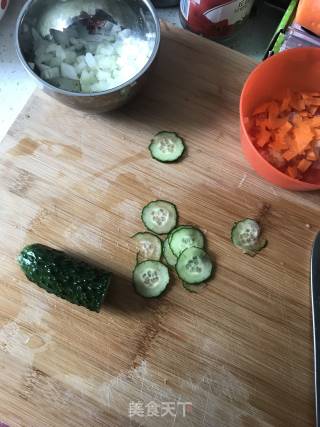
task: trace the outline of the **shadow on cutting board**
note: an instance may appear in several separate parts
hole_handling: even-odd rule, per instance
[[[123,323],[128,324],[136,325],[131,332],[136,331],[134,337],[134,356],[131,362],[131,368],[137,368],[141,363],[147,357],[153,342],[159,333],[163,325],[168,314],[172,308],[172,304],[164,295],[158,298],[153,298],[149,299],[143,298],[137,295],[130,280],[113,276],[113,282],[111,285],[101,311],[108,312],[114,318],[116,318],[119,325]]]
[[[164,294],[157,298],[148,299],[140,296],[135,292],[132,282],[130,280],[114,275],[113,274],[110,286],[102,307],[102,310],[117,311],[128,314],[147,310],[149,309],[156,310],[163,304],[167,303],[164,299]],[[170,292],[172,284],[170,284],[166,293]]]
[[[232,112],[238,119],[238,106],[240,91],[246,75],[237,62],[231,66],[227,59],[225,51],[220,48],[216,48],[211,52],[206,49],[212,45],[202,40],[201,44],[196,36],[190,40],[190,34],[187,39],[184,33],[168,27],[161,40],[159,56],[141,93],[133,100],[119,111],[107,113],[106,118],[111,117],[115,120],[124,120],[123,114],[131,119],[141,121],[143,125],[151,125],[164,130],[172,128],[183,133],[186,127],[199,129],[214,126],[217,121],[221,122],[221,116],[226,116]]]

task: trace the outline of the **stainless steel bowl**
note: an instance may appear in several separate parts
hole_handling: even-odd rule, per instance
[[[139,90],[144,82],[157,55],[160,41],[160,25],[155,11],[149,0],[28,0],[18,18],[16,30],[16,43],[18,55],[25,68],[47,94],[72,107],[80,110],[102,112],[113,110],[128,102]],[[34,47],[32,33],[32,28],[40,29],[41,37],[49,37],[49,29],[62,31],[82,19],[84,15],[91,17],[97,13],[103,13],[111,22],[119,24],[123,28],[128,28],[143,39],[147,33],[152,33],[154,42],[153,49],[151,55],[141,70],[133,77],[124,83],[107,91],[90,93],[73,92],[56,87],[42,79],[28,64],[34,60]]]

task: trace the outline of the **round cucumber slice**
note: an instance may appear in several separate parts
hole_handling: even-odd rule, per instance
[[[234,223],[231,233],[231,239],[234,245],[239,248],[245,253],[253,256],[267,245],[267,240],[261,238],[261,228],[259,224],[255,220],[247,218],[238,222]]]
[[[169,283],[170,278],[168,269],[165,265],[158,261],[144,261],[136,265],[133,274],[133,282],[136,292],[140,295],[147,298],[152,298],[160,296],[161,293],[163,293]]]
[[[162,253],[162,243],[161,239],[157,236],[151,233],[147,232],[139,232],[134,235],[133,238],[135,240],[138,253],[137,256],[137,262],[141,262],[145,260],[155,260],[159,261],[161,257]]]
[[[205,239],[203,233],[198,229],[194,227],[190,226],[185,226],[180,228],[171,234],[169,241],[170,246],[172,251],[175,256],[179,257],[182,252],[186,249],[192,247],[204,248]]]
[[[173,234],[177,231],[182,228],[192,228],[192,226],[186,225],[181,225],[179,226],[178,226],[173,229],[172,229],[170,233],[168,233],[167,238],[167,239],[169,243],[170,246],[170,242]]]
[[[163,246],[163,254],[166,261],[169,266],[174,267],[175,267],[177,260],[177,258],[173,253],[170,247],[169,243],[168,238],[164,241]]]
[[[174,233],[179,230],[183,228],[192,228],[192,226],[190,225],[181,225],[179,226],[178,226],[172,230],[171,231],[168,235],[167,240],[168,238],[169,242],[170,244],[170,240],[173,234]]]
[[[185,249],[179,257],[176,266],[176,271],[180,279],[184,282],[190,284],[198,284],[203,282],[207,280],[211,277],[213,270],[213,265],[207,253],[201,248],[191,247],[192,248]]]
[[[151,202],[143,208],[142,213],[142,220],[147,229],[157,234],[165,234],[169,233],[172,229],[176,227],[177,221],[177,211],[175,205],[169,202],[161,200],[157,200]]]
[[[185,150],[184,140],[177,134],[174,132],[162,131],[155,135],[151,141],[149,148],[152,157],[157,160],[164,163],[173,162],[177,161],[183,154]]]

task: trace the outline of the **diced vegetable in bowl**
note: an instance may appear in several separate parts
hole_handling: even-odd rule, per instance
[[[28,65],[38,73],[42,79],[59,88],[75,92],[93,93],[107,91],[123,84],[136,75],[144,66],[152,54],[154,43],[155,33],[147,33],[143,38],[130,29],[108,22],[99,33],[90,34],[81,21],[61,31],[51,29],[48,36],[42,37],[36,28],[32,28],[32,34],[34,46],[34,60]]]
[[[315,176],[319,176],[320,162],[320,92],[294,92],[287,90],[286,95],[282,99],[276,100],[271,100],[259,105],[253,112],[251,117],[247,119],[247,129],[256,147],[264,158],[279,170],[292,178],[300,180],[312,182]]]
[[[151,1],[139,0],[65,0],[61,1],[47,0],[29,0],[22,6],[17,22],[15,35],[18,56],[26,70],[46,93],[69,107],[88,112],[108,112],[119,108],[127,103],[137,95],[149,77],[159,49],[161,35],[159,20]]]
[[[320,49],[315,47],[300,47],[302,48],[289,49],[272,56],[262,62],[251,72],[246,81],[241,92],[239,109],[240,117],[240,137],[242,149],[246,158],[257,174],[274,185],[292,191],[312,191],[320,189],[320,169],[315,169],[318,162],[314,162],[307,172],[293,178],[290,174],[296,170],[288,169],[301,155],[300,150],[296,159],[288,160],[282,155],[291,147],[280,151],[280,157],[278,148],[282,140],[286,146],[288,135],[290,147],[295,145],[295,135],[293,136],[295,126],[292,122],[293,117],[301,117],[303,122],[312,118],[303,115],[309,114],[316,118],[319,113],[319,108],[316,113],[308,104],[319,102],[319,77]],[[274,119],[272,128],[267,125],[266,130],[270,132],[272,138],[268,139],[263,147],[258,147],[258,141],[252,134],[255,117],[255,113],[262,115],[260,119],[266,114]],[[271,111],[265,106],[260,114],[256,109],[266,102],[272,104]],[[277,140],[276,148],[271,141],[272,158],[268,158],[270,139]],[[288,123],[280,122],[287,116]],[[258,138],[263,145],[262,134]],[[279,107],[279,115],[277,112],[275,102]],[[307,96],[307,104],[304,100],[303,96]],[[285,134],[287,127],[291,130]],[[280,161],[281,165],[275,166]],[[265,138],[269,136],[266,132]]]

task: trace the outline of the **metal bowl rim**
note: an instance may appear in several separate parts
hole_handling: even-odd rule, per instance
[[[124,83],[113,88],[105,91],[89,93],[87,92],[73,92],[58,88],[42,79],[39,75],[32,70],[26,60],[20,48],[19,37],[19,31],[21,26],[22,20],[25,15],[27,10],[34,0],[28,0],[23,7],[16,21],[15,38],[16,50],[20,60],[27,72],[36,80],[49,89],[57,93],[69,96],[78,97],[91,97],[111,94],[132,85],[144,74],[151,65],[157,54],[159,49],[161,32],[160,29],[160,24],[155,9],[150,0],[141,0],[150,10],[155,26],[156,37],[152,53],[150,57],[142,69],[130,79]]]

